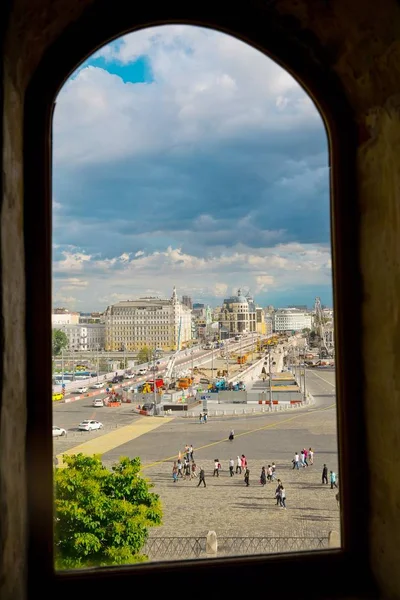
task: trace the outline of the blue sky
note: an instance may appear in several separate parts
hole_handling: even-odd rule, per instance
[[[217,305],[239,287],[252,292],[260,305],[313,304],[316,295],[327,305],[332,303],[329,204],[329,176],[327,138],[321,119],[311,100],[290,75],[256,50],[225,34],[189,26],[163,26],[132,33],[105,47],[81,65],[64,86],[57,99],[53,138],[53,304],[83,311],[102,310],[111,303],[144,295],[170,296],[174,284],[180,294],[190,294],[194,300]]]

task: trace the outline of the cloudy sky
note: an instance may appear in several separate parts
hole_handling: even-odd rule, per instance
[[[322,121],[312,102],[291,76],[256,50],[224,34],[188,26],[162,26],[130,34],[105,47],[80,66],[58,94],[54,119],[53,194],[53,304],[82,311],[103,310],[108,304],[145,295],[169,297],[175,284],[179,295],[189,294],[193,300],[217,305],[239,287],[252,292],[260,305],[313,304],[316,295],[327,305],[332,303],[329,207],[329,177],[327,140]]]

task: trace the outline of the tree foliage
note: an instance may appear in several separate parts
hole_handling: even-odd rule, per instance
[[[99,455],[89,457],[82,454],[62,456],[66,467],[55,469],[55,551],[57,568],[72,568],[128,564],[145,561],[147,557],[140,552],[148,537],[148,528],[161,524],[162,514],[161,503],[158,495],[149,491],[152,485],[140,476],[140,458],[121,458],[110,470],[103,466]]]
[[[66,334],[61,330],[57,329],[53,329],[52,334],[52,348],[53,356],[60,355],[62,350],[68,347],[68,338]]]
[[[138,353],[137,359],[139,364],[141,364],[146,363],[151,361],[153,357],[153,353],[151,348],[147,346],[144,346]]]

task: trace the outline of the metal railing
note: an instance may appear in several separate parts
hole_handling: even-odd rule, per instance
[[[147,555],[151,561],[168,560],[175,560],[179,559],[183,560],[193,558],[199,558],[206,555],[206,536],[202,537],[160,537],[150,538],[142,549],[140,553]]]
[[[329,534],[324,534],[319,536],[293,537],[270,536],[256,537],[218,537],[218,544],[216,553],[207,549],[207,536],[193,537],[155,537],[148,540],[141,552],[149,557],[149,561],[176,560],[183,560],[197,558],[204,558],[284,553],[328,549],[329,545]]]

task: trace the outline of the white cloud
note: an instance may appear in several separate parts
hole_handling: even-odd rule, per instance
[[[85,253],[75,252],[63,251],[64,259],[57,262],[57,268],[58,272],[70,272],[83,271],[84,263],[91,261],[91,255],[83,254]]]
[[[313,285],[331,285],[330,246],[308,244],[292,243],[278,245],[272,248],[263,248],[256,250],[242,246],[229,254],[225,252],[215,256],[200,258],[184,252],[179,248],[168,247],[165,251],[142,255],[121,262],[121,256],[109,259],[100,259],[93,257],[82,262],[80,252],[75,262],[82,266],[82,280],[77,276],[66,279],[54,279],[54,286],[57,292],[61,293],[67,284],[74,286],[76,295],[82,302],[93,303],[95,298],[99,299],[93,309],[104,309],[106,304],[146,295],[170,296],[173,285],[177,286],[180,294],[188,293],[196,298],[212,297],[221,298],[227,295],[228,290],[234,290],[239,287],[250,290],[254,295],[279,290],[295,290],[298,286]],[[56,275],[63,272],[64,260],[54,262],[53,270]],[[105,284],[110,291],[107,295],[104,289]],[[70,264],[74,263],[74,258],[69,256]]]
[[[58,281],[62,284],[61,285],[58,290],[62,291],[69,290],[79,288],[85,288],[89,285],[87,280],[80,279],[76,277],[72,277],[70,278],[61,279]]]
[[[228,285],[224,283],[217,283],[214,285],[213,294],[216,297],[222,297],[226,295],[228,289]]]
[[[271,131],[290,128],[304,122],[314,122],[320,126],[321,120],[311,100],[288,73],[263,54],[243,42],[215,31],[187,26],[163,26],[135,32],[124,37],[116,44],[105,47],[97,53],[108,60],[128,64],[145,54],[149,62],[153,78],[151,83],[126,83],[119,77],[93,65],[82,69],[64,85],[57,100],[54,123],[54,150],[56,163],[88,163],[115,160],[128,156],[136,156],[155,151],[177,149],[184,145],[204,140],[229,138],[249,129]]]

